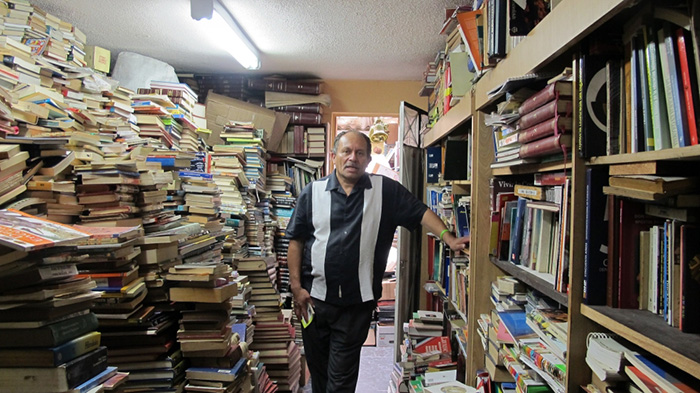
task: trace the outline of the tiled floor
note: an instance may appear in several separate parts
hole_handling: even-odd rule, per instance
[[[367,346],[362,348],[359,377],[356,389],[356,393],[386,393],[389,385],[390,378],[394,362],[393,353],[393,347],[375,347]],[[303,388],[303,393],[312,393],[312,381]]]

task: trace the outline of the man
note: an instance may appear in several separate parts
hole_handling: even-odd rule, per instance
[[[423,225],[443,239],[453,250],[463,250],[468,238],[457,238],[447,230],[441,219],[399,183],[382,176],[365,174],[365,169],[371,158],[371,142],[367,136],[358,131],[340,133],[335,140],[331,156],[335,165],[334,173],[307,186],[299,196],[293,216],[287,228],[287,236],[291,239],[288,251],[291,289],[294,297],[296,314],[308,320],[307,305],[314,308],[313,320],[303,331],[304,345],[314,393],[336,392],[354,392],[358,376],[361,347],[367,335],[373,310],[382,291],[381,282],[396,227],[400,225],[410,229]]]

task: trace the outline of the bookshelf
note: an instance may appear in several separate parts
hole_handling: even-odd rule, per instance
[[[667,362],[692,375],[700,376],[700,354],[697,350],[700,346],[700,336],[681,332],[680,330],[669,326],[661,319],[647,311],[630,309],[619,309],[602,306],[593,306],[581,305],[581,314],[605,328],[636,344]]]
[[[466,371],[467,382],[472,381],[478,369],[484,369],[484,351],[477,331],[479,315],[488,313],[493,308],[490,299],[490,283],[499,275],[510,274],[568,309],[568,346],[566,391],[577,391],[591,381],[591,373],[585,361],[587,333],[597,331],[611,331],[692,376],[700,376],[700,336],[681,332],[678,328],[670,327],[662,318],[647,311],[583,305],[584,260],[586,213],[586,169],[611,165],[661,160],[700,162],[700,145],[630,154],[620,154],[582,159],[575,148],[580,144],[577,133],[573,132],[573,155],[565,162],[540,163],[498,168],[489,168],[494,159],[493,137],[490,127],[485,124],[485,116],[495,110],[495,104],[505,97],[490,96],[489,92],[512,78],[540,71],[560,71],[564,66],[576,70],[579,59],[575,56],[583,41],[610,21],[622,23],[647,3],[622,0],[587,2],[563,0],[506,57],[481,77],[472,87],[470,101],[463,100],[436,123],[424,136],[424,146],[434,145],[456,133],[461,133],[465,123],[471,120],[473,162],[471,181],[468,185],[471,196],[471,233],[468,305],[466,319],[469,332]],[[562,172],[570,176],[570,212],[568,244],[570,261],[567,293],[556,291],[548,281],[524,269],[493,257],[489,251],[489,179],[496,177],[519,179],[531,178],[535,173]],[[575,72],[573,98],[578,96],[578,80]],[[572,130],[578,129],[579,117],[574,113]],[[601,193],[593,198],[607,198]]]

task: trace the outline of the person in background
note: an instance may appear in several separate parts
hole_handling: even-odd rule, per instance
[[[357,131],[342,132],[335,138],[331,156],[336,169],[328,176],[309,184],[300,194],[292,217],[287,229],[287,236],[290,240],[288,255],[291,288],[297,316],[308,320],[307,310],[309,306],[314,310],[313,320],[303,331],[302,335],[314,393],[337,392],[355,392],[362,346],[367,336],[373,310],[382,292],[381,282],[395,230],[399,225],[412,230],[422,225],[456,251],[465,249],[468,238],[456,238],[437,215],[399,183],[383,176],[366,174],[365,169],[371,158],[371,142],[367,136]]]

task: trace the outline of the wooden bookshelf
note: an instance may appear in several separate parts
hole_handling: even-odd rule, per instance
[[[568,296],[565,294],[555,290],[553,286],[553,282],[548,281],[539,274],[530,270],[526,269],[507,261],[501,261],[494,257],[491,257],[491,262],[506,273],[514,277],[530,287],[542,293],[563,306],[568,306]]]
[[[590,165],[602,165],[619,164],[663,160],[687,160],[696,161],[700,160],[700,145],[686,147],[645,152],[594,157],[586,162]]]
[[[611,308],[604,306],[590,306],[581,304],[581,313],[592,321],[630,341],[645,350],[693,376],[700,376],[700,352],[696,349],[700,348],[700,335],[683,333],[679,329],[671,327],[661,317],[644,310]]]
[[[635,1],[626,0],[586,1],[564,0],[556,7],[531,31],[529,35],[510,52],[507,58],[498,63],[496,67],[484,75],[481,80],[477,83],[474,96],[475,108],[479,110],[494,102],[498,97],[488,97],[488,91],[501,85],[510,77],[518,77],[538,70],[580,42],[581,39]]]
[[[433,145],[447,136],[457,128],[469,120],[473,112],[472,109],[472,98],[471,93],[467,93],[460,101],[457,105],[452,108],[444,115],[437,122],[430,130],[423,135],[423,147],[425,147]]]
[[[572,168],[571,162],[563,163],[565,162],[554,162],[550,163],[537,163],[520,165],[498,168],[493,168],[492,171],[493,176],[502,176],[524,174],[532,174],[542,172],[558,171]]]
[[[472,88],[471,109],[464,100],[439,121],[434,128],[424,135],[424,146],[435,145],[449,136],[463,133],[462,125],[471,120],[472,140],[472,181],[461,186],[469,188],[471,199],[471,232],[468,303],[466,319],[469,332],[476,332],[479,315],[489,312],[493,307],[490,301],[491,282],[499,275],[506,274],[512,275],[528,286],[541,292],[568,309],[568,346],[566,391],[575,391],[591,381],[591,373],[585,362],[586,350],[586,338],[589,332],[612,331],[694,376],[700,375],[700,335],[688,335],[667,326],[662,319],[647,312],[586,306],[582,304],[583,294],[586,200],[586,168],[590,165],[605,165],[660,160],[677,160],[700,161],[700,146],[695,146],[657,151],[592,158],[585,161],[577,155],[578,137],[574,131],[573,154],[567,161],[531,164],[499,168],[489,168],[494,159],[493,134],[491,127],[485,125],[485,116],[494,110],[494,104],[503,97],[489,97],[488,93],[511,78],[516,78],[532,72],[545,71],[561,72],[561,68],[569,66],[576,71],[578,63],[574,54],[581,42],[613,18],[623,19],[651,0],[609,0],[588,2],[576,0],[562,0],[508,55],[493,68],[486,71]],[[513,179],[528,179],[527,175],[563,170],[571,175],[568,229],[569,269],[567,294],[557,291],[551,282],[532,272],[505,261],[500,261],[490,256],[489,243],[490,235],[489,178],[514,176]],[[466,373],[467,384],[473,380],[477,370],[484,368],[484,351],[478,334],[470,334],[467,338],[468,351]],[[578,97],[578,81],[574,75],[574,97]],[[578,129],[577,112],[574,112],[573,130]],[[597,198],[607,198],[601,193]]]

